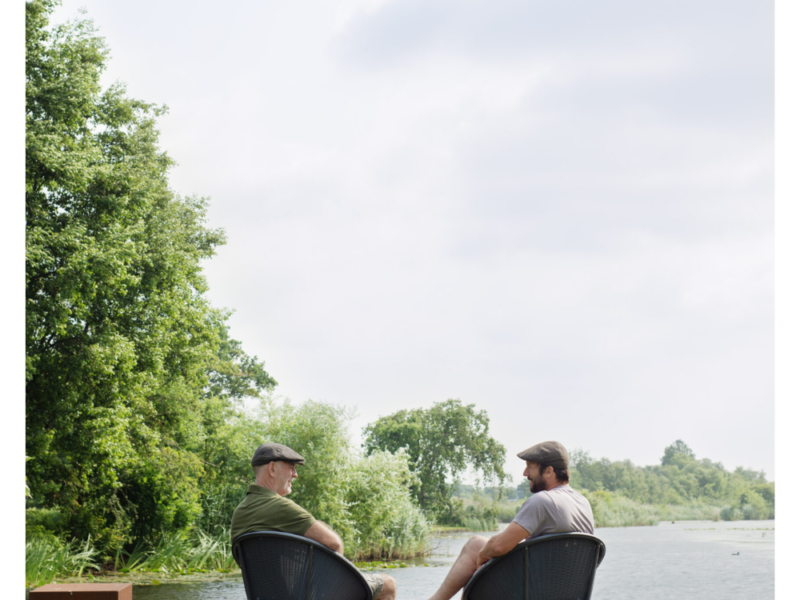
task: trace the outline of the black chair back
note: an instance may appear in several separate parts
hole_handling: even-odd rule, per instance
[[[462,600],[590,600],[596,569],[605,555],[605,544],[593,535],[581,533],[559,533],[534,538],[521,543],[513,550],[507,554],[489,561],[475,573],[464,588]]]
[[[240,535],[233,542],[233,555],[240,567],[248,600],[372,600],[371,591],[364,578],[354,565],[322,544],[298,535],[272,531],[259,531]]]

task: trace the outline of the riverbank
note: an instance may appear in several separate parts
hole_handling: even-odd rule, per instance
[[[241,578],[240,572],[231,554],[229,538],[225,536],[215,539],[205,535],[187,540],[173,536],[163,538],[151,551],[135,550],[111,563],[102,564],[91,546],[77,541],[66,544],[53,537],[30,539],[26,545],[26,588],[31,589],[53,581],[64,583],[125,580],[134,582],[138,585],[158,585],[166,583],[197,583]],[[646,505],[608,493],[594,492],[586,495],[592,504],[597,529],[610,528],[655,526],[662,522],[720,522],[723,508],[704,505]],[[434,526],[424,547],[402,556],[393,556],[391,560],[375,560],[376,557],[356,557],[356,564],[365,570],[380,569],[402,569],[406,566],[423,566],[430,563],[430,559],[445,538],[457,538],[478,533],[462,527],[446,526]],[[748,522],[739,522],[746,528]]]
[[[596,527],[600,528],[617,527],[654,526],[663,521],[699,521],[704,520],[719,521],[723,512],[724,508],[706,504],[697,503],[680,505],[672,504],[653,505],[640,503],[625,497],[607,492],[601,491],[585,494],[591,505]]]
[[[595,533],[605,542],[608,552],[597,573],[592,597],[596,600],[634,600],[644,596],[657,600],[679,597],[683,600],[704,600],[710,598],[741,600],[774,596],[774,546],[775,520],[734,522],[716,521],[666,521],[654,526],[615,528],[598,528]],[[220,576],[210,573],[181,576],[151,575],[158,583],[146,580],[146,574],[131,574],[102,580],[133,582],[135,600],[243,600],[244,592],[240,573],[234,572]],[[440,584],[471,532],[460,532],[434,538],[439,546],[425,559],[430,568],[419,568],[409,563],[408,567],[384,571],[396,578],[403,600],[426,600]],[[86,582],[92,579],[82,578],[73,582]]]

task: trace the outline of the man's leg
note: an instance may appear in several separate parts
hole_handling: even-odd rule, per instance
[[[367,583],[372,593],[373,600],[394,600],[396,595],[396,582],[391,576],[380,573],[361,573]]]
[[[477,562],[478,554],[489,539],[482,536],[473,536],[463,547],[459,556],[453,565],[439,588],[429,600],[448,600],[454,596],[461,588],[463,588],[477,569]]]
[[[391,576],[387,575],[379,574],[383,579],[383,587],[380,593],[375,600],[394,600],[396,595],[396,582]]]

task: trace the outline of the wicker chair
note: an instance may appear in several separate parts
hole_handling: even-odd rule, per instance
[[[247,600],[371,600],[372,594],[364,578],[354,565],[322,544],[301,536],[275,531],[259,531],[240,535],[234,540],[232,549],[234,557],[241,568]]]
[[[521,543],[509,553],[489,561],[473,575],[465,587],[462,596],[462,600],[590,600],[596,570],[605,555],[605,544],[593,535],[582,533],[558,533],[534,538]]]

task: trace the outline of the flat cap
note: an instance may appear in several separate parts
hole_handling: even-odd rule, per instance
[[[556,441],[546,441],[535,445],[517,454],[519,458],[539,464],[559,468],[568,468],[569,464],[568,454],[566,448],[560,443]]]
[[[266,464],[273,461],[281,461],[303,465],[305,459],[298,453],[284,445],[273,443],[266,443],[259,446],[254,455],[251,461],[252,466],[256,466]]]

